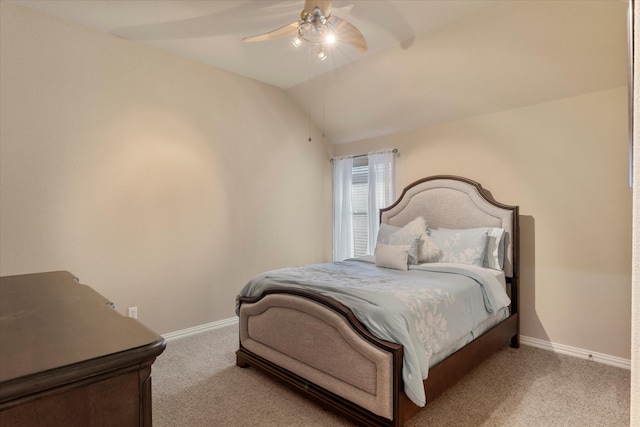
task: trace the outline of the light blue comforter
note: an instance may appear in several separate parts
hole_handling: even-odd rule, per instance
[[[400,344],[404,346],[403,377],[406,395],[417,405],[424,407],[426,400],[422,381],[427,378],[430,362],[433,356],[447,350],[455,351],[454,345],[462,345],[475,327],[508,305],[510,301],[494,271],[478,267],[444,263],[413,265],[407,272],[376,267],[372,256],[337,262],[274,270],[259,275],[250,280],[238,296],[258,296],[268,288],[284,286],[308,289],[335,299],[351,309],[356,317],[378,338]]]

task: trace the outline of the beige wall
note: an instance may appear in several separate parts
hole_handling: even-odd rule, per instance
[[[232,317],[235,293],[251,275],[268,268],[329,260],[331,247],[330,176],[327,148],[314,129],[314,142],[307,142],[307,119],[281,90],[216,69],[25,10],[3,1],[0,8],[0,275],[66,269],[113,300],[123,314],[128,306],[138,306],[140,319],[159,332],[165,333]],[[626,88],[620,88],[335,147],[336,155],[362,153],[375,148],[398,147],[398,189],[420,177],[442,173],[463,175],[479,181],[501,201],[522,206],[522,335],[622,357],[630,358],[631,222],[631,194],[627,182],[626,117]]]
[[[521,333],[526,336],[628,359],[630,355],[631,301],[631,249],[632,193],[628,182],[627,89],[622,87],[431,127],[405,133],[336,146],[335,155],[357,154],[380,148],[398,148],[400,152],[397,162],[397,190],[422,177],[437,174],[451,174],[465,176],[480,182],[498,201],[521,206]]]
[[[2,1],[0,12],[0,275],[67,269],[116,303],[123,314],[128,306],[137,306],[139,319],[161,334],[233,317],[236,293],[253,274],[266,269],[329,260],[331,244],[331,171],[327,146],[314,130],[314,142],[308,142],[308,120],[282,90],[156,50],[42,15]]]

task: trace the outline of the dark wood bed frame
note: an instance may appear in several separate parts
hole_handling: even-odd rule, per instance
[[[240,306],[254,303],[270,295],[290,295],[312,300],[345,319],[357,334],[380,349],[391,354],[393,362],[392,419],[377,415],[345,398],[333,393],[245,348],[241,343],[236,355],[237,365],[241,367],[252,366],[274,377],[325,407],[360,425],[373,426],[403,426],[405,422],[422,409],[411,401],[405,393],[402,378],[403,347],[397,344],[381,340],[371,334],[354,315],[350,309],[334,300],[312,292],[288,288],[279,288],[267,291],[264,295],[254,298],[240,298]],[[396,203],[389,207],[381,210],[381,218],[400,203],[415,188],[426,183],[442,181],[454,181],[473,190],[485,201],[502,210],[510,211],[512,220],[509,250],[511,254],[511,270],[507,277],[508,290],[511,298],[510,316],[442,361],[430,368],[428,380],[423,381],[428,404],[507,343],[515,348],[519,347],[518,280],[519,262],[518,207],[505,205],[495,201],[489,192],[476,182],[462,177],[440,175],[422,179],[413,183],[406,187]]]

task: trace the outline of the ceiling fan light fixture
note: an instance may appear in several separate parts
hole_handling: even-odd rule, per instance
[[[319,47],[318,55],[322,60],[327,56],[323,49],[338,41],[338,35],[342,44],[350,45],[363,54],[367,49],[367,43],[360,31],[352,24],[345,20],[331,15],[331,0],[305,0],[305,5],[300,16],[300,20],[291,23],[264,34],[243,38],[243,42],[252,42],[270,40],[285,36],[296,35],[291,41],[294,46],[299,47],[306,42]]]
[[[328,32],[328,33],[325,37],[325,43],[329,44],[333,44],[336,40],[336,38],[333,32]]]
[[[292,44],[296,47],[300,47],[302,45],[303,41],[303,40],[300,36],[296,36],[292,41]]]

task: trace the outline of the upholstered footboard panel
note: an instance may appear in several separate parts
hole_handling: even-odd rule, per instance
[[[315,301],[289,294],[270,294],[255,302],[242,304],[240,308],[240,344],[247,350],[337,395],[349,400],[374,413],[389,420],[393,419],[393,374],[394,362],[392,354],[381,349],[362,337],[344,317]]]

